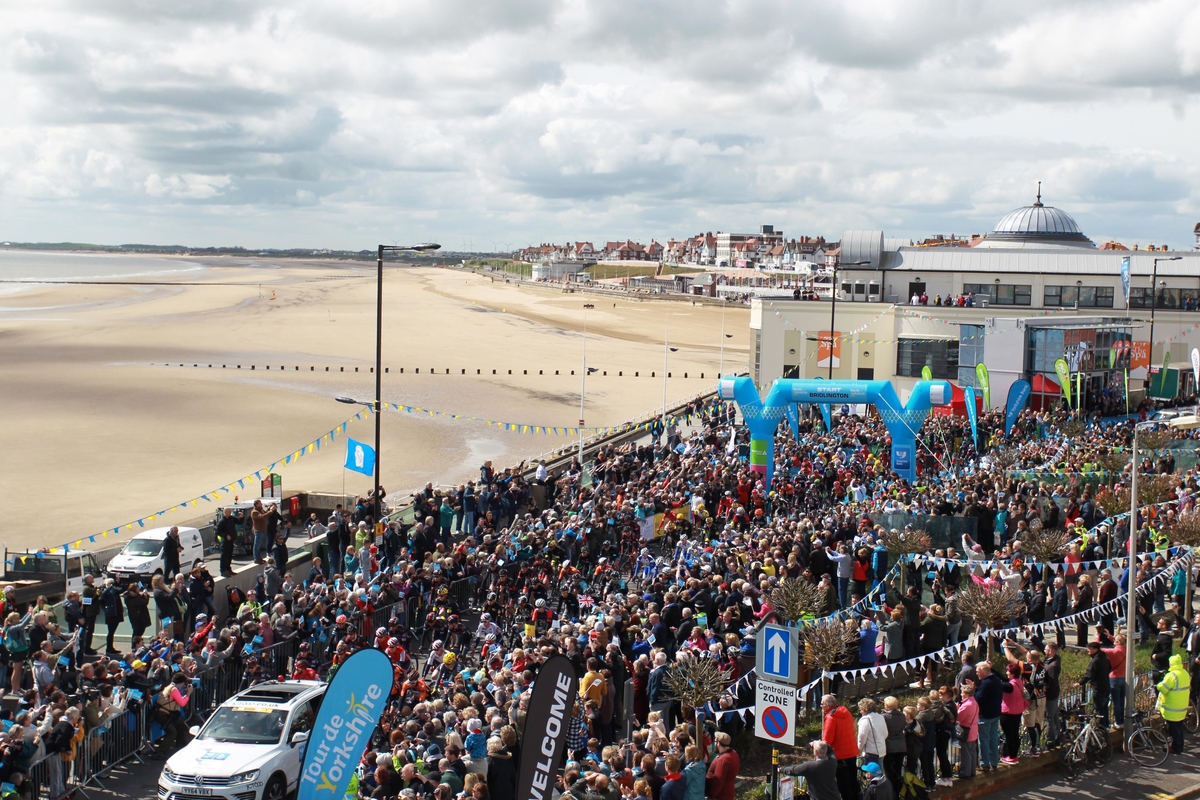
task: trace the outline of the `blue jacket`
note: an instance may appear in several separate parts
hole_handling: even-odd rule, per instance
[[[706,774],[706,764],[702,761],[698,760],[688,763],[682,771],[686,782],[685,800],[704,800],[705,796]]]
[[[685,778],[681,777],[677,779],[665,781],[660,790],[660,800],[686,800],[687,782]]]
[[[860,630],[859,660],[863,663],[868,664],[874,664],[877,659],[876,650],[879,630],[877,624],[872,621],[869,628],[865,630]]]

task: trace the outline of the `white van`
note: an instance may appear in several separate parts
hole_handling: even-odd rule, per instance
[[[139,533],[125,545],[122,551],[110,560],[106,572],[119,583],[148,579],[154,575],[164,573],[163,546],[171,527],[161,527]],[[179,556],[180,568],[186,573],[197,558],[203,560],[205,548],[198,528],[179,526],[179,537],[183,547]]]

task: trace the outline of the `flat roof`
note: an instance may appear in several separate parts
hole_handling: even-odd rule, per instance
[[[1118,277],[1122,258],[1129,257],[1131,276],[1150,277],[1153,273],[1153,261],[1159,259],[1157,273],[1160,278],[1181,277],[1200,278],[1200,251],[1105,251],[1088,248],[1026,248],[1009,250],[953,247],[903,247],[883,253],[882,266],[885,271],[908,272],[957,272],[1098,275]],[[1177,257],[1181,259],[1176,261],[1164,260]]]

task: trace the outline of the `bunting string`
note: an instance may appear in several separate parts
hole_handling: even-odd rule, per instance
[[[568,436],[590,435],[603,436],[632,431],[648,429],[658,422],[658,418],[640,423],[606,427],[574,427],[538,425],[498,421],[475,416],[459,414],[394,403],[384,402],[383,407],[388,410],[411,415],[421,415],[474,422],[482,422],[488,426],[521,434]],[[667,418],[668,424],[678,424],[684,421],[683,417],[671,416]]]
[[[217,502],[227,495],[231,496],[250,485],[255,492],[259,492],[258,482],[278,468],[292,465],[298,460],[321,450],[323,446],[335,443],[338,433],[345,433],[350,423],[371,415],[372,410],[364,409],[351,416],[334,428],[294,451],[272,462],[267,466],[196,497],[180,502],[162,510],[111,528],[24,556],[17,556],[23,564],[29,558],[41,557],[43,553],[62,553],[84,549],[85,542],[93,544],[112,535],[118,534],[124,529],[130,531],[146,528],[148,523],[171,512],[197,506],[202,501],[210,503]],[[10,559],[9,567],[15,562]]]

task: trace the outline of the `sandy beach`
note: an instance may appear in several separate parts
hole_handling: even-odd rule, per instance
[[[0,492],[5,509],[36,508],[28,525],[11,525],[4,536],[9,546],[49,546],[96,534],[209,491],[282,458],[345,420],[355,410],[332,399],[339,394],[369,399],[374,393],[375,285],[373,264],[190,258],[208,268],[152,280],[169,285],[41,285],[0,296],[0,403],[7,423],[0,467]],[[662,406],[663,334],[670,333],[668,401],[681,399],[714,385],[720,354],[722,310],[677,302],[616,299],[523,285],[456,270],[389,267],[385,278],[384,401],[533,426],[576,426],[578,419],[585,302],[589,366],[601,369],[587,381],[587,425],[614,425]],[[427,482],[458,483],[472,476],[485,458],[505,466],[561,446],[566,437],[512,433],[477,422],[387,412],[383,418],[382,481],[394,496]],[[279,470],[286,490],[365,492],[371,479],[342,469],[345,448],[340,443]],[[725,371],[745,370],[748,349],[748,309],[725,311]],[[204,506],[161,516],[154,524],[175,524],[212,512]],[[374,423],[368,418],[350,424],[348,435],[371,442]],[[88,547],[107,547],[124,537],[111,535]]]

